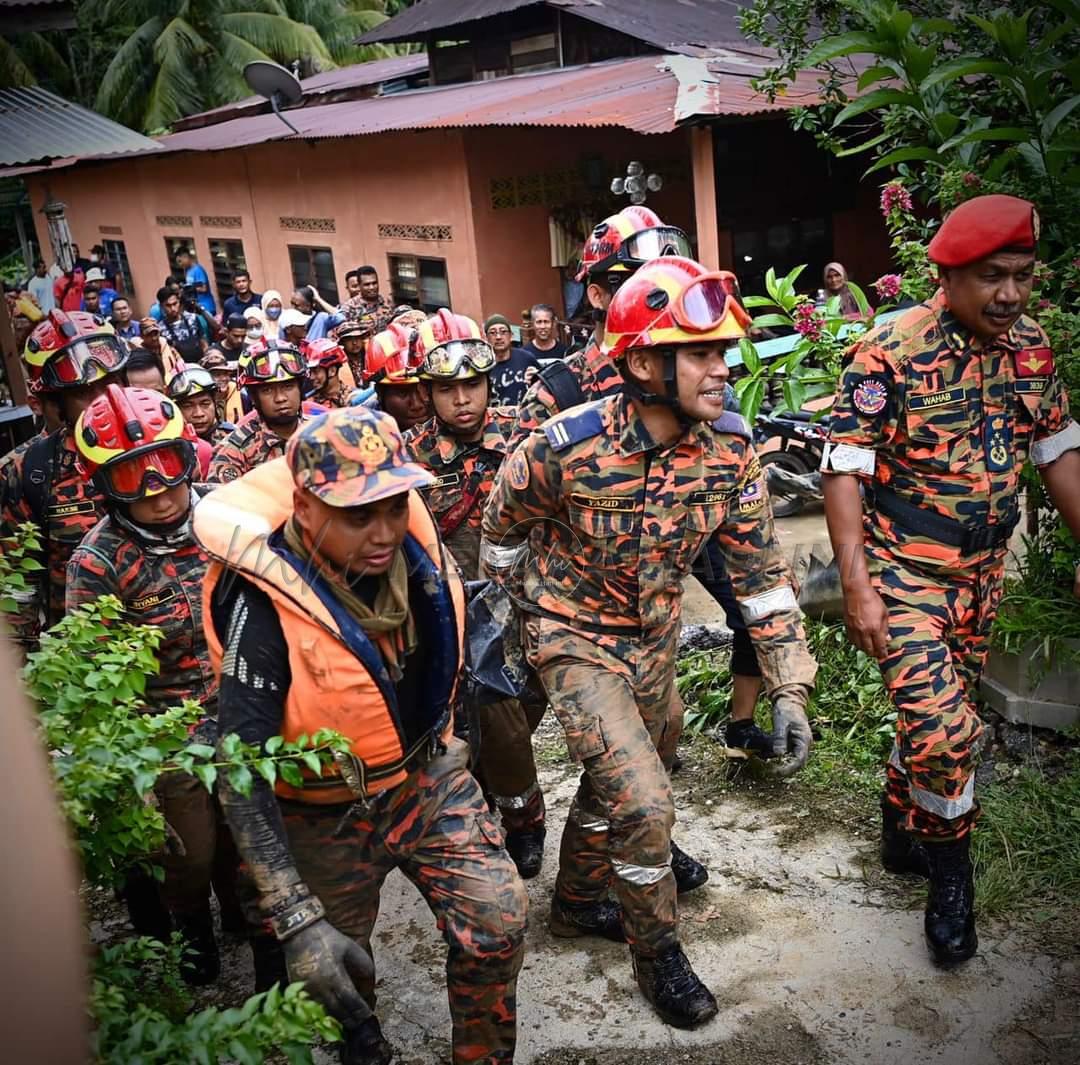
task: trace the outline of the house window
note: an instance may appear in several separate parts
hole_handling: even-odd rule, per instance
[[[307,285],[314,286],[322,298],[331,305],[338,305],[339,299],[332,249],[325,247],[297,246],[288,245],[294,287],[299,287]]]
[[[135,289],[125,244],[123,240],[111,240],[107,239],[102,241],[106,259],[115,269],[120,291],[129,296],[134,294]]]
[[[194,250],[194,238],[190,236],[166,236],[164,239],[166,247],[167,259],[171,276],[183,285],[185,278],[185,271],[176,264],[176,256],[181,250]]]
[[[216,289],[222,302],[233,295],[232,279],[236,271],[248,270],[242,241],[236,240],[210,239],[209,246]]]
[[[442,307],[451,308],[450,293],[445,259],[398,255],[388,255],[392,300],[395,305],[408,304],[432,314]]]

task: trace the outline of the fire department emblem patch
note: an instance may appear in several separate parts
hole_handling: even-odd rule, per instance
[[[852,402],[856,411],[866,416],[875,416],[880,414],[885,408],[888,402],[888,389],[886,384],[879,379],[871,377],[865,377],[853,389]]]

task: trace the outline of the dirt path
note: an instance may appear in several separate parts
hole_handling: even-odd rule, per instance
[[[870,886],[863,870],[871,860],[870,843],[833,830],[809,834],[814,812],[759,805],[743,795],[710,801],[694,787],[697,776],[692,762],[675,780],[681,804],[676,839],[713,871],[709,885],[686,899],[680,914],[686,951],[721,1003],[719,1017],[699,1032],[680,1033],[656,1021],[634,986],[626,948],[597,940],[555,941],[546,929],[546,915],[556,869],[558,838],[576,782],[571,767],[562,762],[544,769],[551,824],[544,872],[529,884],[531,914],[525,965],[519,983],[520,1033],[518,1061],[524,1065],[721,1065],[739,1062],[787,1065],[818,1063],[982,1065],[1080,1061],[1080,997],[1075,964],[1032,951],[1019,932],[983,927],[980,956],[956,974],[939,973],[927,961],[920,916],[891,885]],[[378,1011],[402,1065],[439,1065],[448,1060],[449,1021],[444,992],[444,951],[425,906],[411,885],[395,874],[387,884],[375,940],[380,979]]]

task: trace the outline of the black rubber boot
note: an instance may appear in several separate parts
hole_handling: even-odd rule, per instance
[[[251,937],[249,941],[253,957],[254,979],[254,993],[258,994],[269,990],[276,985],[283,991],[289,985],[289,979],[283,950],[278,940],[272,935],[265,934]]]
[[[761,729],[752,718],[736,720],[729,720],[725,727],[725,742],[728,747],[748,750],[764,759],[773,757],[772,742],[772,736]]]
[[[383,1036],[378,1019],[373,1015],[361,1024],[346,1031],[346,1041],[341,1044],[340,1059],[343,1065],[388,1065],[393,1057],[393,1049]]]
[[[562,938],[569,938],[587,935],[596,935],[615,942],[625,942],[625,933],[623,929],[621,909],[617,903],[607,900],[590,903],[568,903],[555,896],[552,903],[549,925],[552,935]]]
[[[681,1028],[695,1028],[714,1017],[718,1011],[716,999],[694,972],[681,947],[676,946],[656,959],[632,956],[635,975],[641,991],[665,1023]]]
[[[671,866],[673,875],[676,882],[676,890],[678,894],[685,894],[705,884],[708,880],[709,874],[705,866],[688,855],[672,841],[671,846]]]
[[[176,925],[187,944],[182,957],[181,974],[186,983],[193,986],[203,986],[213,982],[220,974],[220,957],[214,933],[212,916],[208,907],[205,912],[176,916]]]
[[[931,876],[925,847],[905,831],[900,824],[900,814],[883,796],[881,800],[882,824],[880,855],[882,866],[887,872],[895,874],[912,874],[927,878]]]
[[[522,879],[531,879],[538,875],[542,867],[546,829],[542,828],[507,832],[505,846]]]
[[[970,834],[961,840],[942,843],[928,842],[925,847],[930,873],[930,883],[924,924],[926,939],[934,961],[941,966],[951,966],[967,960],[975,954],[978,944],[975,923],[973,869],[970,858]]]
[[[118,893],[125,903],[129,919],[137,936],[152,937],[166,944],[170,941],[173,929],[171,916],[161,900],[157,882],[149,873],[138,866],[128,870],[123,886]]]

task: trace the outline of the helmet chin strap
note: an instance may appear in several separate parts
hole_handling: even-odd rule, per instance
[[[623,392],[644,406],[663,406],[669,408],[675,415],[684,430],[694,424],[694,420],[688,417],[679,402],[676,375],[676,354],[673,348],[667,347],[657,350],[663,360],[664,394],[646,391],[625,369],[624,363],[619,365],[624,381]]]

